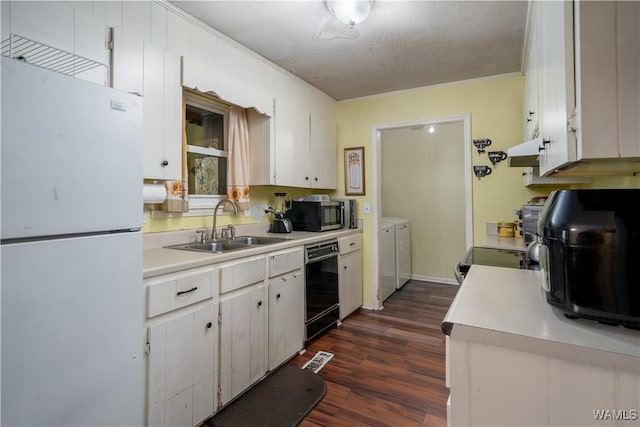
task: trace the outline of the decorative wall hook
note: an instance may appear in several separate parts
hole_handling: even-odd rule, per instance
[[[491,174],[492,170],[490,166],[479,165],[481,166],[473,166],[474,170],[474,174],[480,179]]]
[[[507,153],[503,151],[489,151],[488,154],[489,159],[492,163],[494,165],[506,159],[507,159]]]
[[[479,139],[477,140],[473,140],[473,143],[477,149],[479,154],[483,153],[485,152],[485,148],[491,145],[491,140],[489,139]]]

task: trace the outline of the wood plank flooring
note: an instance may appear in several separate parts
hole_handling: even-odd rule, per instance
[[[327,395],[301,423],[302,427],[333,426],[446,426],[446,403],[449,391],[445,386],[445,346],[440,324],[458,290],[458,286],[416,281],[410,281],[386,301],[383,310],[373,311],[360,309],[345,320],[340,327],[331,330],[308,344],[306,353],[291,360],[290,364],[301,366],[319,351],[333,352],[334,357],[320,372],[327,385]]]

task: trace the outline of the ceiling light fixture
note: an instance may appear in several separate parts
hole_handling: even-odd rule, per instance
[[[428,131],[430,134],[434,134],[436,130],[435,128],[436,127],[432,125],[432,127],[431,125],[428,129]]]
[[[352,28],[356,25],[364,21],[368,16],[375,0],[326,0],[325,4],[328,10],[341,22]]]

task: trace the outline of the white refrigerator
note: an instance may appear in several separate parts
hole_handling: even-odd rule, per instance
[[[141,132],[142,98],[13,60],[2,58],[1,77],[1,379],[1,425],[94,426],[138,426],[143,424],[144,402],[143,312],[141,211],[142,207],[142,149]]]

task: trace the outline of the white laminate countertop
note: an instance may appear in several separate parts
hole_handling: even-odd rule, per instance
[[[449,331],[451,336],[455,337],[457,325],[481,329],[487,332],[508,334],[515,336],[538,340],[536,345],[553,344],[564,344],[639,358],[640,362],[640,331],[619,327],[600,324],[594,321],[580,319],[570,320],[547,304],[541,289],[540,280],[540,272],[478,265],[472,265],[443,322],[443,330]]]
[[[278,233],[254,232],[249,235],[285,238],[285,242],[263,245],[257,245],[253,247],[219,254],[206,252],[200,252],[160,247],[146,247],[143,253],[143,279],[178,271],[261,254],[278,250],[330,240],[356,233],[361,233],[362,229],[342,229],[337,231],[317,232],[294,232],[283,234]],[[194,229],[189,241],[194,242],[196,237]],[[167,243],[165,245],[187,243],[186,241]],[[238,233],[239,236],[248,234],[247,233]]]

